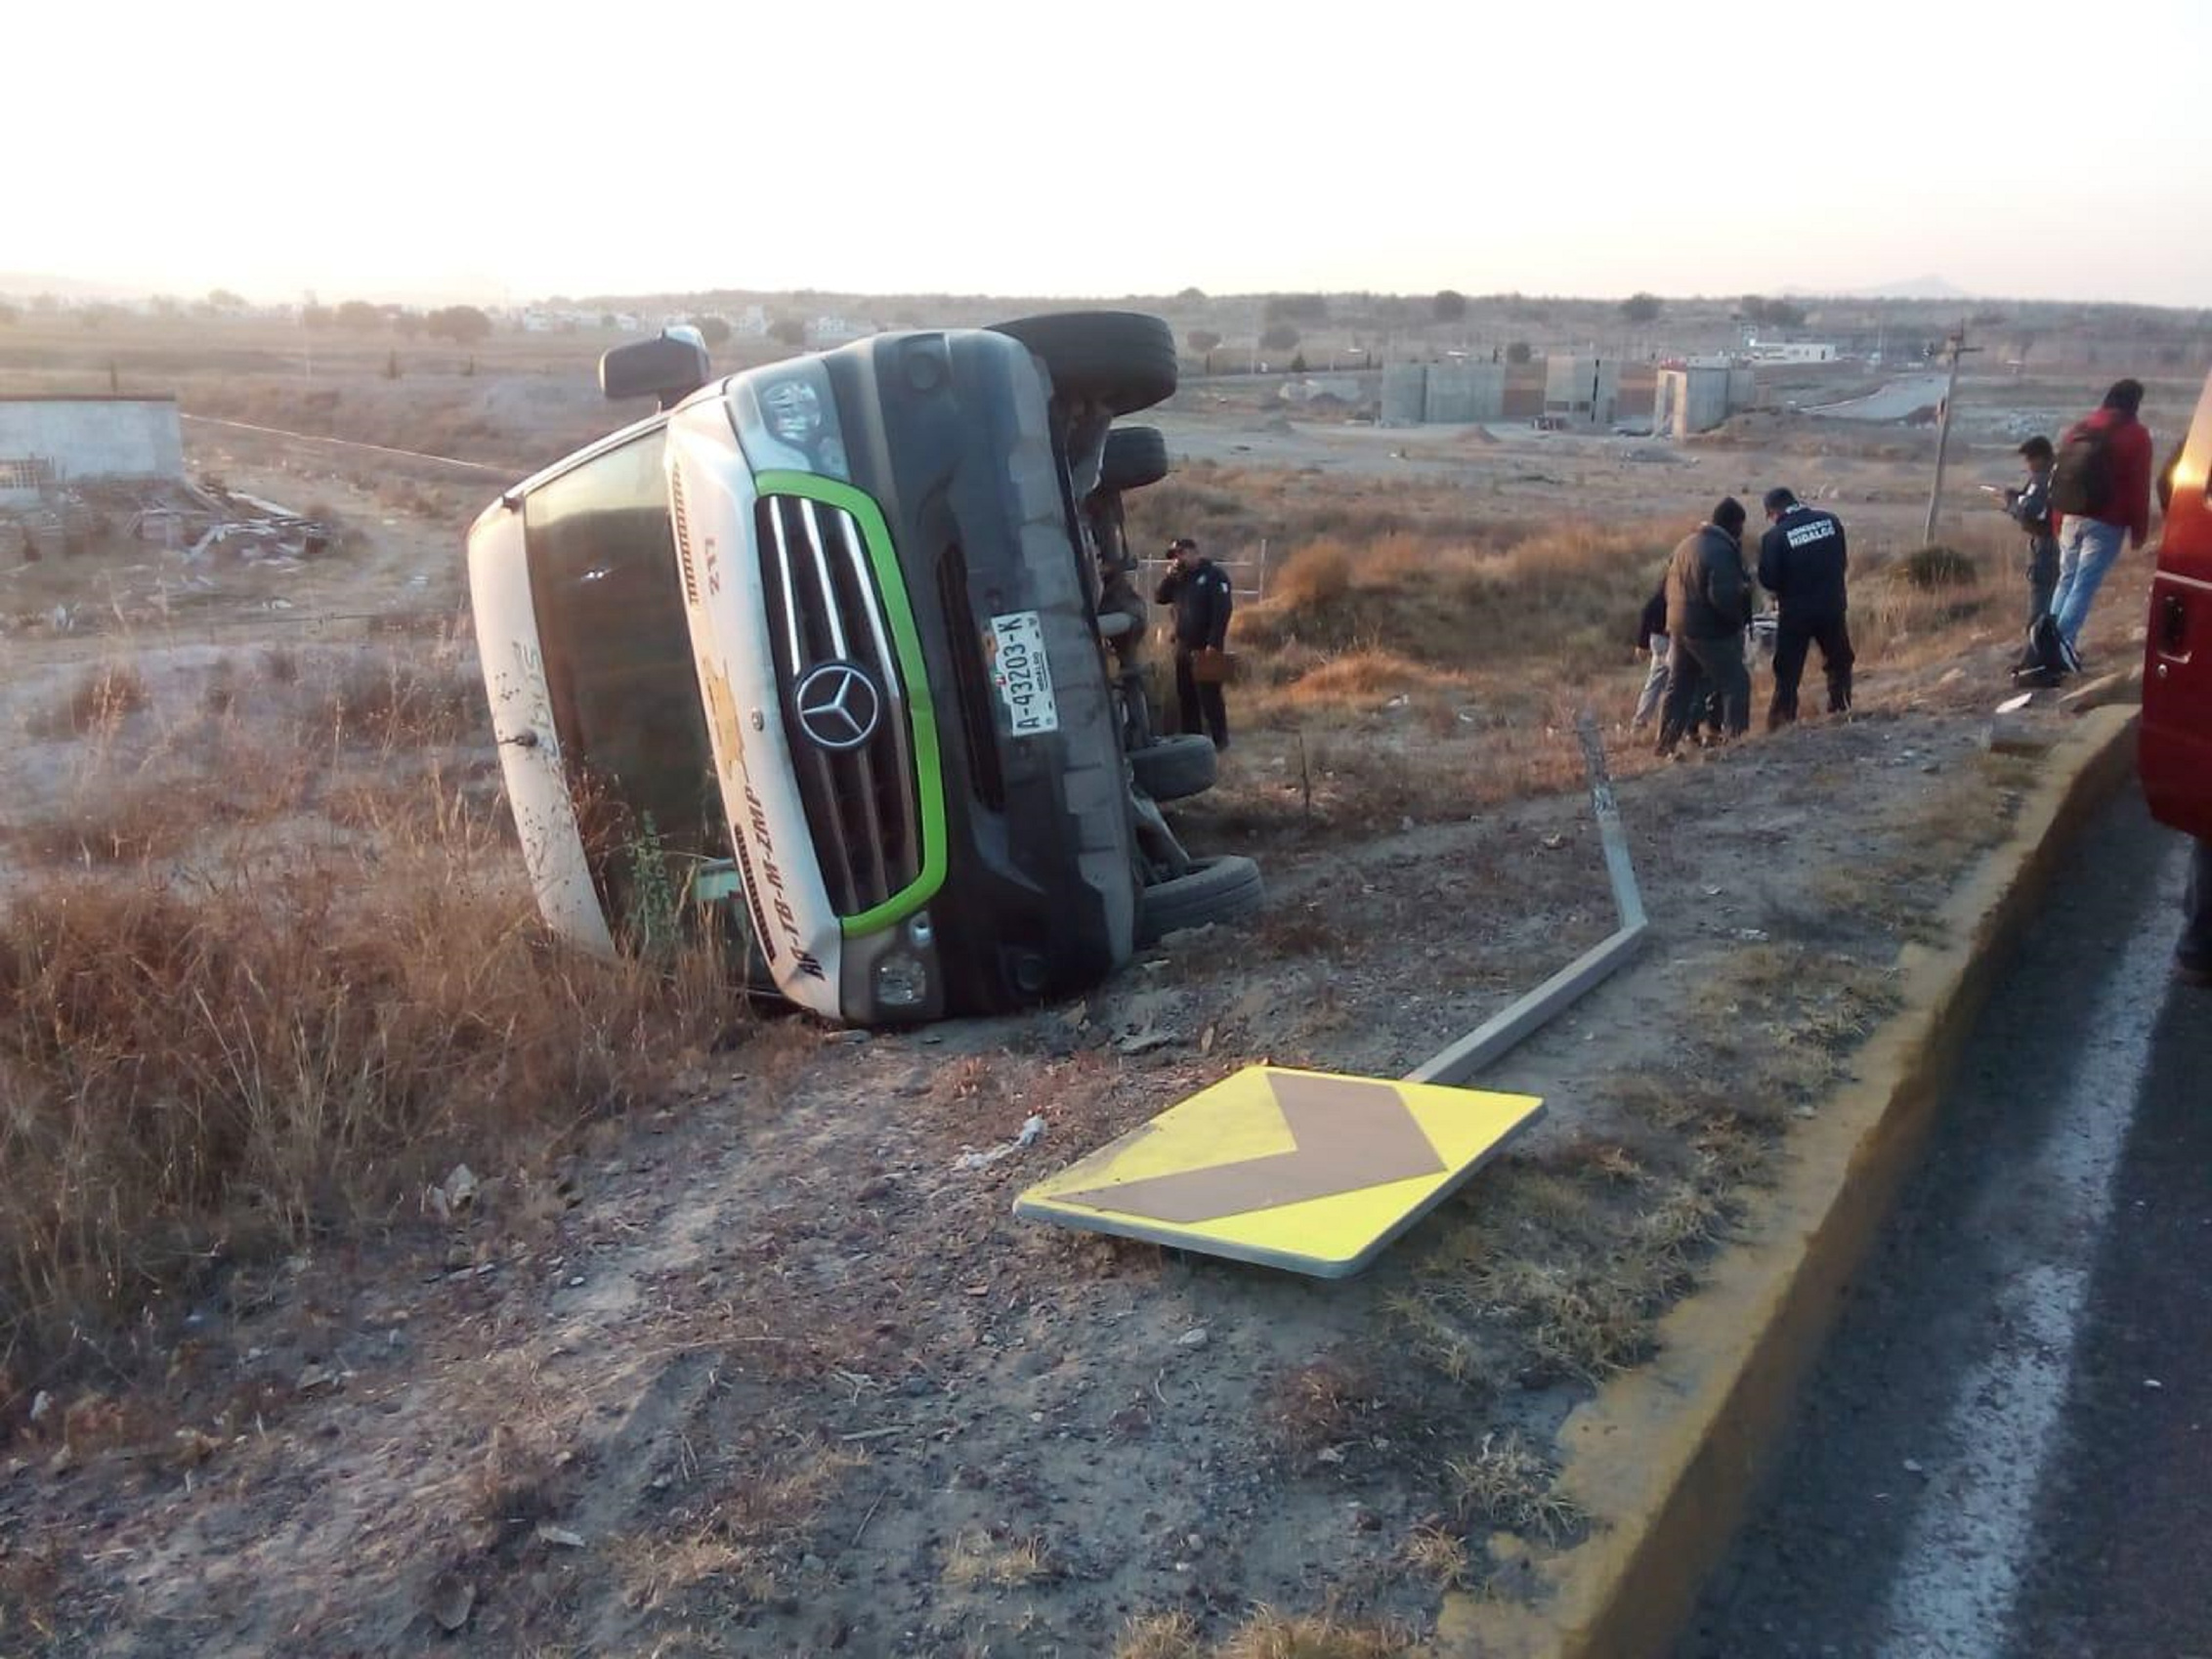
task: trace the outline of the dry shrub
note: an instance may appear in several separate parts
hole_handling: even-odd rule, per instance
[[[1896,579],[1923,590],[1971,586],[1979,582],[1980,573],[1973,558],[1950,546],[1936,544],[1914,550],[1892,567]]]
[[[511,1163],[547,1132],[642,1098],[737,1005],[703,955],[665,971],[588,958],[546,940],[522,895],[486,893],[447,867],[436,847],[416,861],[388,851],[373,865],[326,857],[181,889],[152,874],[43,876],[18,891],[0,923],[0,1164],[11,1175],[0,1210],[0,1351],[51,1362],[58,1336],[86,1315],[136,1311],[207,1267],[333,1227],[390,1204],[421,1176],[464,1158],[479,1169]]]
[[[485,735],[488,722],[482,679],[471,665],[434,654],[429,660],[394,654],[381,662],[360,662],[342,671],[310,698],[302,718],[308,731],[322,733],[338,744],[364,744],[388,750],[443,745]]]
[[[32,736],[49,739],[111,734],[131,715],[150,706],[150,696],[142,676],[131,666],[108,663],[86,674],[64,702],[33,717],[28,725]]]
[[[1353,585],[1353,562],[1350,550],[1335,539],[1308,542],[1295,550],[1271,576],[1267,598],[1272,604],[1295,612],[1339,603]]]
[[[1350,703],[1370,705],[1397,695],[1429,694],[1439,685],[1438,671],[1389,651],[1377,649],[1351,652],[1326,659],[1322,663],[1299,676],[1287,690],[1282,701],[1289,706],[1303,711]]]

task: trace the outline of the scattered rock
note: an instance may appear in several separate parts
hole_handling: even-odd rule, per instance
[[[457,1634],[467,1623],[476,1601],[477,1592],[473,1584],[455,1574],[447,1573],[441,1576],[431,1587],[427,1608],[434,1621],[448,1635]]]
[[[319,1392],[335,1392],[343,1383],[343,1375],[335,1369],[318,1364],[310,1364],[302,1370],[295,1386],[298,1393],[305,1395]]]
[[[1187,1331],[1176,1340],[1176,1346],[1188,1349],[1195,1349],[1205,1346],[1211,1339],[1208,1327],[1199,1326]]]
[[[580,1550],[584,1548],[585,1542],[582,1536],[572,1530],[540,1522],[535,1529],[535,1535],[542,1542],[562,1549]]]

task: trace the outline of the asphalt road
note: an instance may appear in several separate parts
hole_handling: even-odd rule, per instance
[[[1677,1659],[1880,1658],[1885,1659],[2212,1659],[2212,990],[2180,986],[2170,975],[2186,843],[2151,824],[2132,791],[2092,828],[1980,1022],[1931,1145],[1812,1377],[1767,1490],[1707,1592]]]

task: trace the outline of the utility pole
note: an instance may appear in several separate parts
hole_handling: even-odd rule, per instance
[[[1946,339],[1949,374],[1947,388],[1938,418],[1938,444],[1935,474],[1924,530],[1923,545],[1934,545],[1940,495],[1945,468],[1948,438],[1961,360],[1964,355],[1982,348],[1965,346],[1965,326],[1962,322]]]

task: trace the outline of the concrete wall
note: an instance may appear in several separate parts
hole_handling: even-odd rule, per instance
[[[1506,372],[1503,363],[1441,363],[1428,366],[1423,418],[1430,424],[1467,424],[1497,420],[1504,414]]]
[[[1682,370],[1660,370],[1654,392],[1653,428],[1655,435],[1681,438],[1719,426],[1730,411],[1730,370],[1724,367],[1693,368]]]
[[[1380,414],[1382,424],[1388,426],[1421,424],[1425,415],[1427,366],[1420,363],[1392,363],[1382,367]]]
[[[1553,357],[1547,360],[1545,413],[1574,422],[1610,426],[1617,416],[1619,364],[1611,360],[1576,357]]]
[[[178,407],[172,398],[0,398],[0,461],[46,460],[65,482],[105,478],[183,478],[184,462]]]

